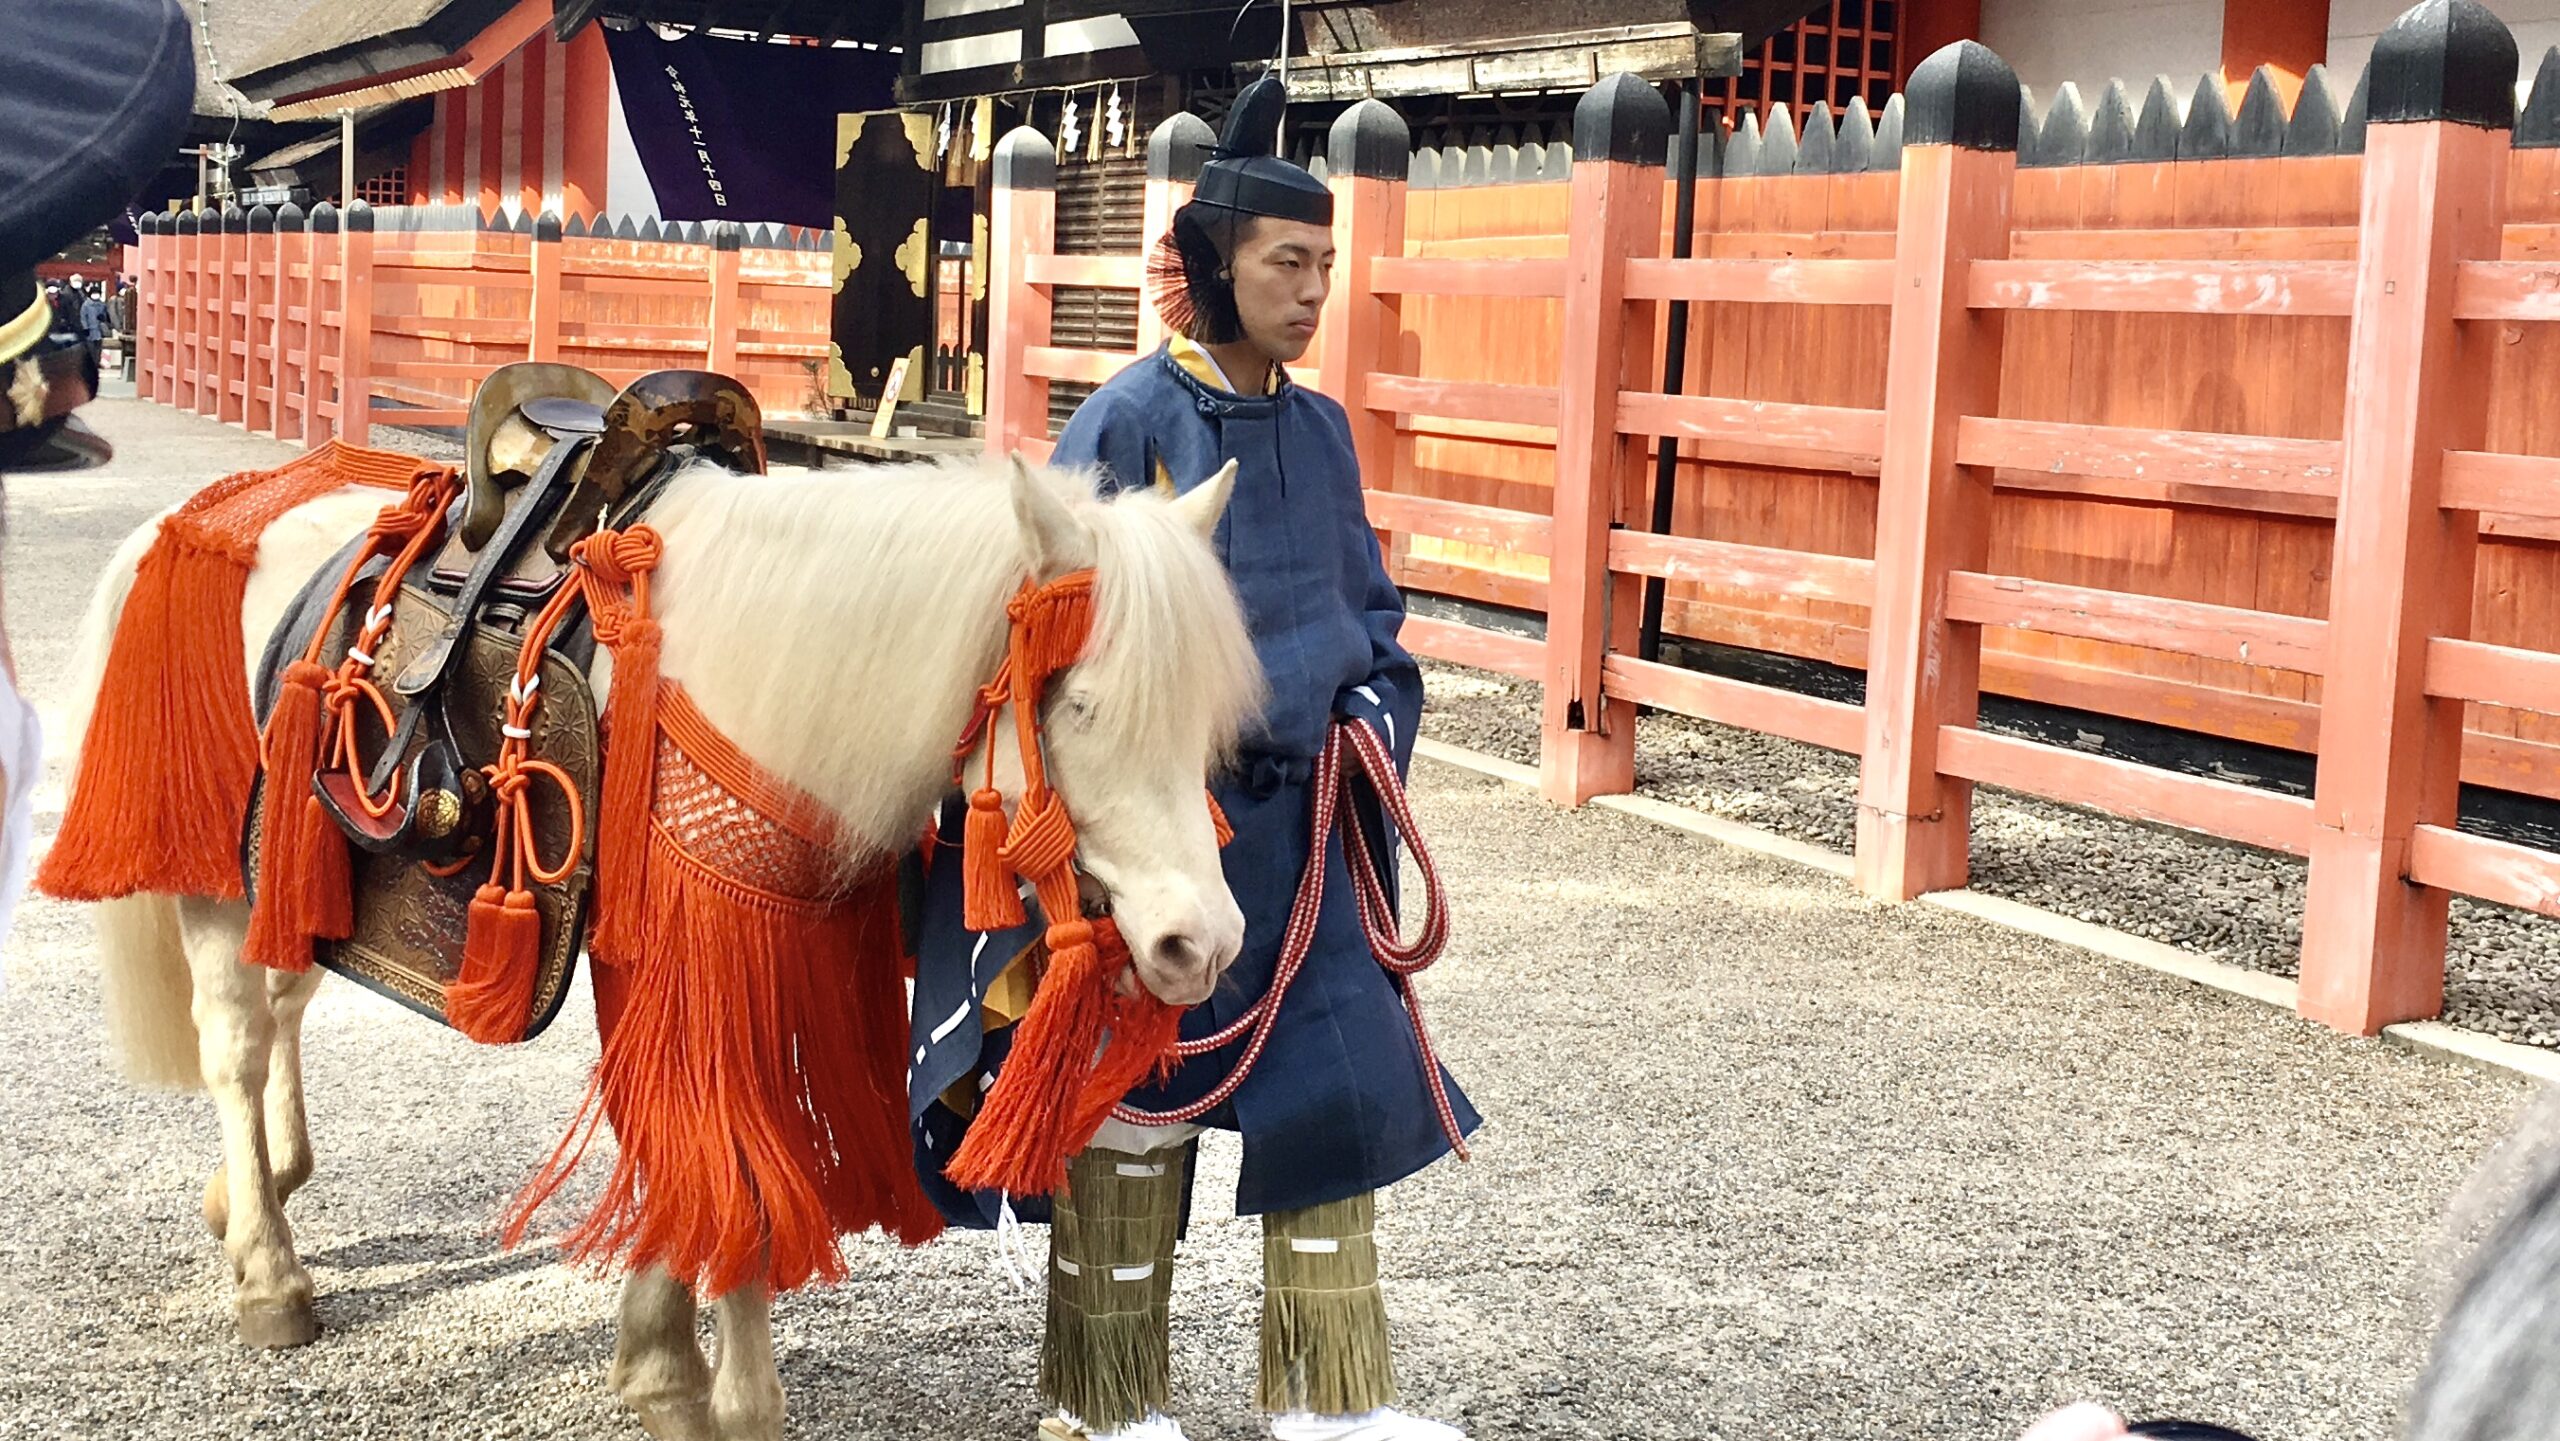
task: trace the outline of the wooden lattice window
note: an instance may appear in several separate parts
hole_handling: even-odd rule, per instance
[[[406,205],[410,196],[407,166],[401,165],[392,167],[358,183],[358,197],[370,206]]]
[[[1734,120],[1749,110],[1765,118],[1772,106],[1783,102],[1797,116],[1816,101],[1826,101],[1836,113],[1852,98],[1863,96],[1871,110],[1882,107],[1893,92],[1896,69],[1899,19],[1904,0],[1837,0],[1769,39],[1744,58],[1741,75],[1707,85],[1706,105]]]

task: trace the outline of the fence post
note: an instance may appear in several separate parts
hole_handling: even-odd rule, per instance
[[[1169,116],[1152,131],[1148,145],[1141,232],[1142,282],[1137,312],[1136,349],[1141,355],[1151,353],[1166,341],[1166,328],[1158,310],[1160,287],[1152,276],[1152,265],[1144,265],[1171,227],[1173,214],[1189,200],[1201,169],[1218,140],[1213,130],[1198,116],[1186,111]]]
[[[342,218],[341,316],[338,437],[355,446],[370,446],[372,385],[371,372],[372,275],[374,242],[374,218],[371,206],[359,199],[348,204]]]
[[[307,273],[309,250],[307,219],[300,207],[289,201],[276,211],[276,327],[271,379],[273,402],[271,434],[282,441],[301,438],[307,406],[307,375],[299,370],[304,354],[302,325],[293,319],[297,308],[308,314],[309,292]],[[300,395],[294,381],[301,379]]]
[[[2362,1035],[2441,1010],[2449,894],[2406,878],[2414,827],[2456,823],[2464,704],[2426,695],[2423,675],[2430,638],[2469,635],[2478,515],[2439,508],[2445,451],[2480,448],[2486,425],[2487,362],[2502,327],[2491,323],[2466,332],[2453,310],[2461,263],[2499,258],[2518,47],[2504,25],[2471,0],[2439,0],[2407,12],[2377,40],[2371,59],[2341,487],[2330,587],[2330,627],[2298,1000],[2303,1016]]]
[[[714,223],[710,236],[710,344],[707,363],[712,372],[731,375],[736,367],[741,302],[740,283],[743,232],[735,222],[722,221]]]
[[[176,354],[177,370],[173,402],[184,411],[196,410],[201,357],[200,296],[202,284],[202,255],[200,235],[205,215],[201,210],[182,211],[176,222],[177,240],[173,257],[177,274]]]
[[[1655,87],[1630,73],[1603,79],[1576,104],[1558,393],[1558,434],[1544,675],[1540,791],[1552,802],[1577,806],[1595,795],[1629,791],[1633,784],[1634,706],[1603,694],[1601,672],[1608,651],[1632,649],[1639,614],[1636,588],[1608,570],[1608,541],[1625,508],[1629,447],[1615,425],[1626,362],[1641,329],[1630,325],[1625,292],[1625,260],[1659,250],[1670,110]]]
[[[987,398],[985,429],[990,455],[1009,455],[1026,442],[1047,439],[1048,380],[1026,372],[1027,351],[1050,343],[1051,292],[1028,282],[1027,257],[1054,251],[1056,154],[1041,133],[1024,125],[1002,138],[994,155]]]
[[[1869,895],[1894,901],[1964,884],[1968,866],[1970,785],[1937,770],[1940,728],[1973,724],[1979,704],[1980,628],[1946,619],[1947,574],[1987,564],[1993,493],[1990,471],[1957,463],[1957,426],[1964,415],[1998,413],[2002,331],[2001,313],[1967,306],[1971,262],[2006,257],[2020,115],[2019,84],[2009,66],[1987,48],[1968,40],[1940,49],[1915,69],[1907,87],[1895,249],[1855,865],[1856,884]]]
[[[213,404],[204,412],[226,423],[239,423],[243,417],[245,358],[243,352],[247,329],[244,315],[247,226],[246,212],[233,203],[226,203],[219,216],[220,237],[214,255],[216,269],[213,291],[216,390]]]
[[[1410,155],[1410,132],[1400,115],[1385,103],[1371,98],[1348,109],[1331,126],[1327,153],[1328,179],[1337,204],[1333,231],[1338,258],[1322,321],[1319,388],[1346,407],[1363,484],[1384,489],[1395,476],[1396,418],[1365,405],[1365,379],[1372,371],[1395,371],[1394,352],[1400,335],[1400,296],[1377,296],[1372,289],[1372,266],[1377,257],[1402,255],[1405,229],[1406,178]]]
[[[328,277],[331,260],[344,258],[334,238],[338,232],[337,211],[330,202],[317,202],[309,215],[307,249],[311,266],[303,360],[306,395],[302,435],[306,447],[316,447],[335,432],[333,375],[327,367],[333,351],[325,341],[327,319],[343,301],[342,289],[334,290]]]
[[[243,424],[250,432],[271,434],[275,432],[276,392],[273,382],[279,328],[282,320],[277,255],[277,225],[274,211],[261,203],[247,213],[247,300]]]
[[[156,333],[156,306],[161,284],[158,268],[160,260],[160,217],[157,212],[142,212],[135,218],[139,243],[135,279],[133,332],[126,339],[135,356],[136,397],[147,400],[156,398],[156,365],[160,358],[160,347]]]
[[[539,362],[558,362],[561,346],[563,227],[558,214],[546,211],[534,220],[529,262],[530,282],[528,359]],[[719,329],[717,314],[712,319],[715,348]]]

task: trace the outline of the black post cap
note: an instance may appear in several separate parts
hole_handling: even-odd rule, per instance
[[[1402,180],[1408,170],[1412,133],[1401,115],[1390,105],[1375,99],[1364,100],[1343,112],[1330,127],[1326,157],[1328,173],[1348,177]]]
[[[279,229],[301,230],[307,227],[307,216],[303,209],[291,201],[287,201],[276,213],[276,224]]]
[[[375,227],[375,218],[372,206],[359,198],[348,205],[343,214],[343,226],[349,232],[372,232]]]
[[[1945,46],[1922,62],[1912,73],[1905,90],[1907,105],[1903,142],[1906,146],[1944,144],[1972,150],[2015,152],[2019,141],[2020,83],[2011,67],[1989,48],[1968,39]]]
[[[159,216],[157,212],[146,211],[137,216],[136,229],[138,234],[149,235],[159,233]]]
[[[2261,64],[2253,74],[2234,125],[2230,154],[2237,158],[2271,158],[2283,155],[2288,128],[2288,117],[2270,67]],[[2308,99],[2309,91],[2307,84],[2302,94]]]
[[[535,221],[532,233],[536,243],[557,243],[563,238],[563,225],[558,213],[545,210]]]
[[[274,232],[276,225],[275,212],[265,205],[261,204],[249,209],[246,218],[246,229],[253,234],[269,234]]]
[[[219,215],[219,227],[222,233],[229,234],[245,233],[247,214],[236,203],[226,202]]]
[[[1576,103],[1573,124],[1573,154],[1576,162],[1610,161],[1657,167],[1665,165],[1672,122],[1671,110],[1656,87],[1633,73],[1620,72],[1602,79]]]
[[[736,222],[723,220],[715,223],[710,229],[710,245],[716,251],[736,251],[741,249],[744,237],[742,228]]]
[[[1028,126],[1019,126],[999,140],[994,156],[993,186],[998,189],[1054,190],[1056,186],[1056,154],[1049,141],[1038,131]]]
[[[334,234],[338,232],[340,219],[338,210],[331,202],[322,201],[314,206],[309,216],[309,227],[313,234]]]
[[[181,211],[176,220],[175,233],[182,236],[186,236],[198,234],[202,223],[198,211]]]
[[[2560,148],[2560,45],[2547,50],[2541,61],[2527,102],[2517,120],[2512,141],[2517,148]]]
[[[1168,117],[1154,128],[1148,141],[1146,174],[1149,179],[1186,183],[1195,183],[1217,142],[1216,132],[1198,115],[1185,111]]]
[[[2511,129],[2515,118],[2514,87],[2518,71],[2518,48],[2509,29],[2476,0],[2427,0],[2403,13],[2375,42],[2369,69],[2370,84],[2366,121],[2370,124],[2449,122],[2491,129]]]

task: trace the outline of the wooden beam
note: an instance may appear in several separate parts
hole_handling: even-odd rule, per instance
[[[1618,395],[1616,426],[1622,434],[1744,444],[1766,451],[1798,450],[1825,455],[1840,454],[1872,458],[1881,456],[1885,431],[1885,413],[1875,410],[1630,391]]]
[[[1410,653],[1450,663],[1476,667],[1529,680],[1537,679],[1543,667],[1544,643],[1535,639],[1408,613],[1401,624],[1400,639]]]
[[[2319,674],[2325,667],[2328,633],[2324,620],[1958,570],[1948,576],[1947,616],[1950,620],[2143,647],[2237,663]]]
[[[1087,287],[1132,290],[1140,288],[1145,263],[1143,257],[1108,255],[1052,255],[1027,257],[1028,282],[1037,285]]]
[[[2351,312],[2353,266],[2342,261],[2086,261],[2004,260],[1975,262],[1968,283],[1968,303],[1977,309],[2105,311],[2153,313],[2344,316]]]
[[[1603,682],[1611,696],[1624,701],[1853,753],[1859,748],[1863,725],[1861,707],[1789,691],[1638,659],[1630,655],[1612,654],[1603,665]]]
[[[2425,692],[2430,696],[2530,710],[2546,714],[2560,714],[2560,654],[2440,637],[2431,640],[2427,646],[2424,677]]]
[[[1373,374],[1365,377],[1358,402],[1373,410],[1471,420],[1550,425],[1557,424],[1558,398],[1556,387],[1432,379],[1401,375]]]
[[[1559,259],[1458,259],[1382,256],[1372,261],[1372,291],[1383,294],[1540,298],[1560,298],[1564,292],[1565,263]]]
[[[1887,305],[1891,299],[1891,261],[1879,260],[1813,259],[1637,259],[1629,261],[1627,286],[1629,299],[1701,302],[1814,304],[1831,305]]]
[[[2309,799],[1950,725],[1942,729],[1937,749],[1943,771],[1969,780],[2138,819],[2159,822],[2297,855],[2306,854],[2313,823]]]
[[[1620,530],[1611,535],[1608,564],[1613,571],[1726,589],[1859,606],[1872,605],[1874,563],[1866,558],[1777,549],[1679,536]]]
[[[2409,880],[2419,885],[2457,893],[2560,918],[2560,854],[2424,823],[2412,831],[2409,860]]]
[[[2343,455],[2341,442],[2017,420],[1988,416],[1965,416],[1959,422],[1957,446],[1960,463],[2020,470],[2336,498]]]
[[[1554,522],[1547,516],[1413,495],[1370,489],[1363,494],[1372,527],[1398,533],[1430,536],[1530,555],[1545,556],[1552,552]]]

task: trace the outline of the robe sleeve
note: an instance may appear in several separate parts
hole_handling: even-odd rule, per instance
[[[1142,416],[1120,396],[1107,389],[1094,393],[1077,409],[1056,443],[1049,463],[1061,467],[1096,467],[1096,490],[1105,497],[1123,490],[1145,487],[1154,483],[1153,444]]]
[[[1362,527],[1368,576],[1362,617],[1370,639],[1371,663],[1365,680],[1348,687],[1335,699],[1334,712],[1366,723],[1386,741],[1400,775],[1408,773],[1422,708],[1423,688],[1417,664],[1399,640],[1406,609],[1400,593],[1386,573],[1375,532]]]

